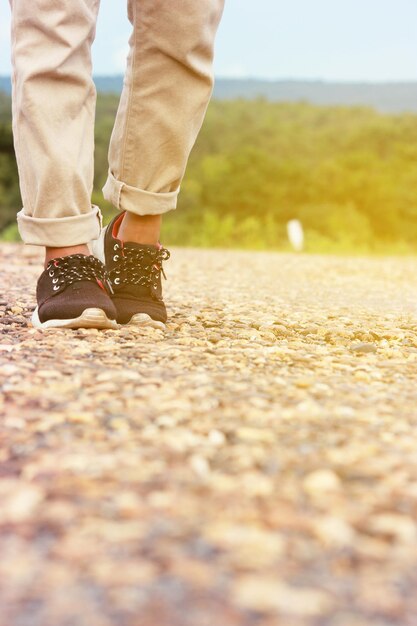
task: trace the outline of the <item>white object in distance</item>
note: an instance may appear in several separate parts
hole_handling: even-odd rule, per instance
[[[291,244],[295,251],[300,252],[304,249],[304,232],[302,224],[298,219],[293,219],[287,222],[287,232],[288,238]]]

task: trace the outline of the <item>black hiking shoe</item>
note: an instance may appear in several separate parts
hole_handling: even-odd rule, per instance
[[[32,316],[32,323],[35,328],[117,328],[115,307],[107,290],[110,286],[104,265],[92,255],[73,254],[65,257],[59,257],[51,260],[38,279],[36,293],[38,305]]]
[[[148,245],[131,242],[124,242],[117,237],[118,230],[125,212],[115,217],[103,230],[100,238],[92,243],[92,252],[105,264],[113,291],[112,299],[117,311],[117,323],[122,324],[133,324],[143,326],[150,326],[163,329],[167,318],[167,313],[162,294],[161,274],[165,275],[161,263],[170,257],[169,251],[161,246]]]

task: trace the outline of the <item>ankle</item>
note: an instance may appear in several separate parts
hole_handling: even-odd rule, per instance
[[[127,241],[141,244],[154,245],[158,244],[160,236],[162,217],[161,215],[150,215],[140,216],[130,212],[126,212],[120,225],[118,234],[117,236],[123,241]]]
[[[45,264],[44,262],[45,268],[49,261],[54,258],[68,256],[74,254],[82,254],[87,256],[91,254],[87,244],[81,244],[76,246],[60,247],[45,247]]]

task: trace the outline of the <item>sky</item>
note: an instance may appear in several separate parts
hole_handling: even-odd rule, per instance
[[[223,18],[217,37],[215,51],[215,75],[221,77],[254,77],[270,79],[316,79],[346,81],[417,81],[417,0],[255,0],[226,0]],[[131,27],[121,0],[101,0],[96,39],[93,46],[93,65],[95,74],[116,74],[124,71],[128,39]],[[10,9],[8,0],[0,0],[0,74],[10,74]]]

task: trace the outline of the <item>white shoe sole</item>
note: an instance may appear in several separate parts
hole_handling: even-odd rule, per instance
[[[165,324],[162,322],[154,320],[146,313],[138,313],[133,315],[129,322],[122,326],[131,326],[150,327],[162,330],[165,330],[166,328]]]
[[[46,329],[55,328],[67,328],[71,329],[84,328],[111,329],[118,329],[117,321],[109,319],[104,311],[99,308],[86,308],[79,317],[70,319],[52,319],[42,323],[39,318],[38,311],[38,307],[36,307],[31,319],[32,325],[36,328]]]

